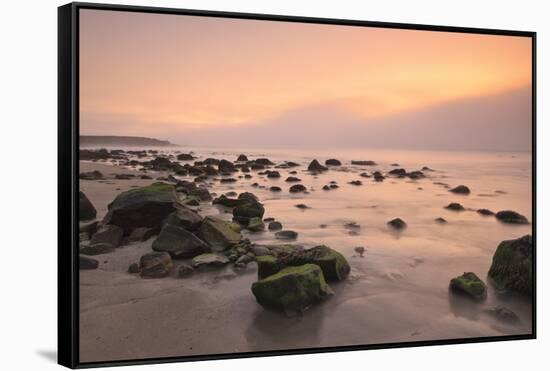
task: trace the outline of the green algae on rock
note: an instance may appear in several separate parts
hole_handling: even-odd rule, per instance
[[[486,298],[487,294],[487,287],[483,281],[473,272],[466,272],[462,275],[452,279],[450,282],[450,288],[454,291],[464,294],[475,300],[482,300]]]
[[[498,246],[493,257],[492,264],[488,273],[489,276],[497,287],[502,290],[506,290],[518,292],[529,296],[532,295],[533,287],[533,279],[532,268],[533,264],[532,255],[533,244],[531,235],[526,235],[518,239],[502,241]]]

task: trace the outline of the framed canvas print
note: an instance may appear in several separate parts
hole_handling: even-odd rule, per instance
[[[536,338],[536,331],[535,32],[531,32],[110,5],[74,3],[59,7],[59,362],[68,368],[196,360]]]

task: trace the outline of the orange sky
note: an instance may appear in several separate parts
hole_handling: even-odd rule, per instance
[[[366,120],[394,115],[405,111],[421,109],[454,100],[491,95],[529,86],[531,79],[531,42],[530,38],[374,28],[307,24],[89,10],[81,10],[80,33],[80,82],[81,132],[88,134],[151,135],[158,131],[208,128],[215,126],[250,125],[279,116],[302,107],[325,105],[337,108]],[[106,134],[102,121],[131,123],[131,133],[128,126],[110,125]]]

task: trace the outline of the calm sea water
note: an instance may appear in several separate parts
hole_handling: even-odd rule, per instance
[[[531,333],[531,302],[522,298],[497,296],[491,286],[486,302],[477,304],[448,292],[449,279],[471,270],[485,280],[497,245],[503,240],[518,238],[533,231],[531,225],[514,226],[500,223],[494,218],[479,215],[474,209],[486,208],[496,212],[505,209],[514,210],[532,219],[532,189],[531,158],[530,153],[501,153],[420,151],[358,150],[327,149],[314,151],[284,149],[278,150],[250,150],[179,147],[159,150],[167,154],[192,151],[200,159],[211,157],[234,160],[243,152],[249,159],[266,156],[274,162],[293,161],[301,164],[300,168],[278,169],[282,178],[269,179],[252,172],[253,179],[241,178],[234,184],[221,184],[217,181],[209,181],[209,190],[219,195],[231,191],[250,191],[257,195],[265,206],[265,217],[273,217],[289,229],[299,232],[297,243],[309,246],[324,244],[335,248],[347,257],[352,267],[350,279],[333,287],[337,295],[298,319],[288,319],[256,307],[251,315],[250,303],[243,304],[242,311],[253,317],[241,320],[249,350],[278,349],[293,347],[379,343]],[[409,171],[427,166],[435,171],[426,172],[427,178],[418,180],[389,178],[380,183],[359,176],[360,172],[390,171],[395,163]],[[502,305],[514,310],[521,321],[515,324],[502,323],[486,314],[483,310],[498,305]],[[306,171],[307,165],[314,157],[322,163],[329,158],[339,159],[343,166],[318,175],[312,175]],[[289,194],[286,179],[292,169],[309,190],[309,194]],[[233,281],[220,291],[225,293],[230,288],[249,296],[250,278]],[[437,182],[443,182],[453,187],[462,183],[473,191],[468,197],[451,193]],[[269,231],[245,235],[253,241],[264,243],[276,243],[273,233]],[[391,231],[385,223],[397,216],[404,220],[409,226],[401,232]],[[215,206],[202,205],[202,214],[218,214],[228,220],[231,216]],[[443,208],[451,202],[459,202],[470,211],[453,212]],[[350,160],[374,160],[378,166],[350,166]],[[341,187],[335,190],[323,191],[322,187],[333,180]],[[344,225],[351,222],[361,225],[352,235]],[[354,250],[358,245],[367,248],[364,257],[358,257]],[[444,217],[449,223],[443,225],[433,222],[436,217]],[[276,194],[268,189],[276,184],[284,190]],[[362,187],[348,184],[351,180],[362,180]],[[294,207],[301,202],[311,208],[303,210]],[[257,181],[263,188],[250,186]]]

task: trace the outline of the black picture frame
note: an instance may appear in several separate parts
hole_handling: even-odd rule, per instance
[[[537,180],[536,165],[536,32],[492,29],[381,22],[354,20],[244,13],[120,5],[74,2],[58,8],[58,363],[69,368],[82,368],[106,366],[128,365],[255,357],[392,348],[472,343],[536,339],[537,319],[536,315],[537,299],[536,291],[537,287],[536,210],[536,184]],[[82,363],[79,359],[79,332],[78,205],[78,183],[79,165],[78,161],[79,131],[79,11],[83,9],[108,10],[116,11],[229,18],[289,22],[376,27],[383,28],[497,35],[519,36],[530,38],[532,43],[532,208],[533,262],[532,333],[523,335],[450,339],[396,343],[344,346],[223,354],[216,354],[140,359]]]

